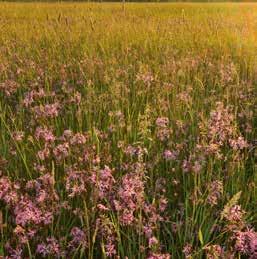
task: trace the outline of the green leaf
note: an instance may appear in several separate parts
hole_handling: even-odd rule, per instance
[[[203,239],[203,235],[200,227],[198,234],[198,237],[201,244],[203,247],[204,242]]]

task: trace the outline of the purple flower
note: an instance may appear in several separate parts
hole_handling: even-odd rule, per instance
[[[207,202],[212,206],[217,205],[218,201],[221,197],[223,192],[223,183],[220,181],[216,180],[212,182],[208,185],[208,189],[207,187],[209,193],[207,198]]]
[[[115,246],[112,242],[108,242],[105,246],[105,252],[108,257],[112,257],[113,256],[117,253],[115,247]]]
[[[243,254],[249,255],[249,258],[253,259],[257,258],[257,233],[250,229],[243,232],[244,231],[239,231],[235,232],[235,237],[234,235],[235,241],[235,250]]]
[[[76,134],[72,137],[70,141],[71,145],[82,145],[86,143],[87,139],[83,134],[79,133]]]
[[[112,174],[112,170],[107,166],[105,166],[104,169],[100,170],[98,178],[98,182],[97,182],[99,193],[100,198],[102,199],[106,197],[112,189],[113,186],[115,182],[115,180]]]
[[[5,92],[6,96],[10,96],[15,93],[20,86],[19,85],[16,81],[7,79],[8,80],[3,81],[5,82],[0,83],[0,90],[3,90]]]
[[[74,197],[82,194],[86,192],[86,186],[88,178],[85,172],[83,171],[78,171],[70,169],[67,173],[66,184],[66,190],[69,194],[69,197]]]
[[[241,208],[241,206],[239,205],[235,205],[231,207],[228,214],[227,213],[226,218],[229,222],[233,223],[234,221],[234,223],[241,222],[243,218],[243,216],[245,213]]]
[[[58,116],[59,114],[60,105],[57,101],[57,103],[49,104],[47,104],[43,106],[42,105],[33,107],[33,111],[37,119],[38,118],[43,118],[45,119],[50,118],[54,118]]]
[[[164,154],[164,159],[168,161],[176,160],[177,156],[177,153],[173,151],[167,150],[165,150],[163,156]]]
[[[44,257],[52,255],[54,258],[60,258],[63,254],[61,250],[60,246],[57,240],[53,237],[49,237],[45,240],[48,242],[39,244],[37,246],[36,252],[42,256]]]
[[[193,250],[193,249],[191,244],[186,244],[183,249],[183,254],[184,254],[186,258],[190,258],[192,254]]]
[[[37,247],[36,252],[44,257],[46,257],[49,253],[50,255],[50,250],[49,252],[47,245],[44,243],[40,243],[42,244],[38,244]]]
[[[7,256],[3,258],[10,259],[22,259],[24,258],[22,254],[23,254],[23,250],[22,250],[21,246],[17,246],[15,249],[11,247],[11,246],[8,241],[7,244],[6,243],[5,248],[7,251],[8,256]]]
[[[154,237],[150,237],[148,241],[149,248],[150,247],[157,245],[159,243],[156,237],[152,236]]]
[[[35,133],[35,138],[38,140],[42,140],[46,142],[47,143],[51,143],[55,141],[55,137],[51,130],[46,127],[37,127]]]
[[[0,177],[0,200],[3,200],[6,204],[11,205],[16,204],[18,200],[17,188],[18,189],[19,189],[19,185],[15,184],[13,184],[9,178],[4,176]]]
[[[60,144],[53,149],[53,153],[57,161],[60,161],[68,157],[69,155],[69,144],[66,142],[62,144]]]
[[[86,235],[84,231],[77,227],[73,227],[71,231],[72,240],[70,241],[69,246],[73,247],[71,248],[76,248],[80,246],[84,247],[88,246],[87,245]]]
[[[166,117],[160,117],[156,119],[156,126],[163,128],[164,128],[168,127],[169,121],[170,120]]]

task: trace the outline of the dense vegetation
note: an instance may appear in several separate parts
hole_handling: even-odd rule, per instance
[[[183,258],[257,258],[256,172],[257,150],[257,40],[257,6],[252,4],[128,4],[124,7],[120,4],[77,4],[1,3],[0,8],[0,233],[0,255],[10,258],[146,258],[152,259]]]

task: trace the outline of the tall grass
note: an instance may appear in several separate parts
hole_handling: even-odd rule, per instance
[[[8,258],[167,258],[257,258],[256,201],[257,94],[256,90],[257,54],[257,4],[126,4],[124,9],[122,4],[42,3],[1,3],[0,8],[0,226],[1,234],[0,253]]]

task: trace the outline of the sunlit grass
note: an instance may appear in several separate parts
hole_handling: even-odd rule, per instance
[[[1,242],[0,254],[10,255],[15,253],[7,244],[24,258],[40,258],[44,244],[48,258],[102,258],[119,256],[123,258],[183,258],[241,258],[245,256],[257,256],[252,243],[257,240],[257,233],[248,231],[256,226],[256,161],[257,119],[256,115],[257,45],[257,4],[204,4],[196,3],[150,4],[115,3],[1,3],[0,9],[0,211],[3,215],[0,225]],[[239,234],[245,235],[244,252],[239,249]],[[80,228],[80,243],[74,242],[75,228]],[[26,210],[30,205],[33,217]]]

